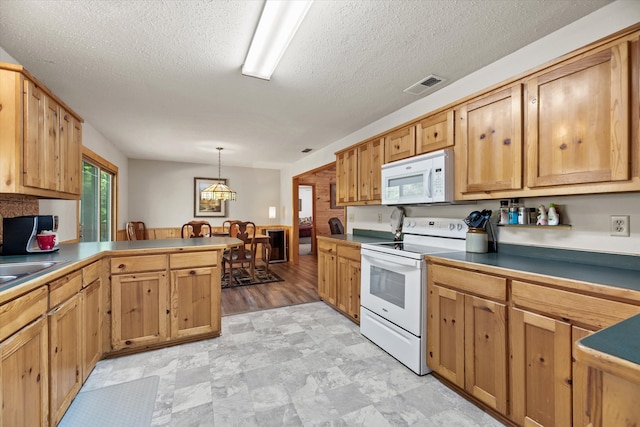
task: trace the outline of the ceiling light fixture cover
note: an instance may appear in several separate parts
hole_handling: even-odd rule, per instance
[[[224,149],[221,147],[216,147],[219,153],[218,158],[218,163],[219,173],[218,182],[208,187],[201,191],[201,200],[236,200],[236,192],[223,183],[221,177],[221,151]]]
[[[298,0],[294,1],[276,0],[266,0],[264,8],[242,69],[242,74],[262,79],[269,80],[298,28],[309,10],[312,0]]]

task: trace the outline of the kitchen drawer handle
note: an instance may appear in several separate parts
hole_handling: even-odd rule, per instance
[[[125,268],[125,264],[121,264],[117,267],[120,269],[121,269]]]
[[[197,273],[193,270],[192,270],[188,273],[191,275],[195,275]]]

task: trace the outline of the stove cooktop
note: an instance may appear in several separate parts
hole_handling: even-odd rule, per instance
[[[414,243],[398,242],[390,242],[386,243],[381,243],[366,245],[369,246],[373,246],[379,248],[384,248],[390,250],[405,252],[422,255],[423,256],[425,255],[453,251],[453,249],[431,246],[422,245]]]

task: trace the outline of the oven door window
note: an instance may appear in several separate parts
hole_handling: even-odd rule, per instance
[[[370,293],[375,296],[382,299],[403,309],[405,308],[405,282],[406,276],[392,271],[375,266],[371,266],[370,273]]]

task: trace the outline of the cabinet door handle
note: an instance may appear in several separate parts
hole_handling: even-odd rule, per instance
[[[531,101],[532,104],[536,104],[537,102],[537,98],[533,98]]]

